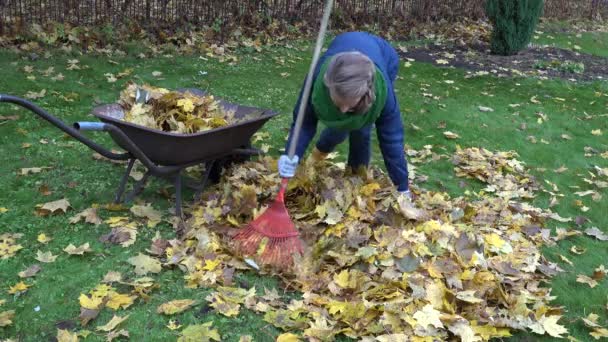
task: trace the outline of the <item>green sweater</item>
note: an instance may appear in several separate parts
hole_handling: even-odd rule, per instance
[[[362,114],[342,113],[338,107],[332,101],[329,90],[325,85],[323,81],[329,62],[329,60],[321,66],[318,76],[314,82],[311,98],[312,105],[315,113],[319,120],[329,127],[349,131],[356,130],[374,122],[381,114],[385,104],[387,96],[387,89],[384,77],[381,71],[376,66],[376,71],[374,79],[375,100],[368,111]]]

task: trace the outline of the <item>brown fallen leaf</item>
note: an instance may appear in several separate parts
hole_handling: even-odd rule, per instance
[[[13,324],[12,319],[14,319],[15,313],[15,311],[14,310],[10,310],[8,311],[0,312],[0,327],[5,327]]]
[[[127,247],[135,243],[137,234],[137,230],[125,227],[116,227],[112,228],[111,232],[100,237],[99,241],[105,243],[119,244],[123,247]]]
[[[96,226],[102,223],[104,221],[98,216],[97,212],[97,208],[88,208],[69,219],[69,223],[73,224],[77,223],[84,219],[85,222],[88,223],[96,225]]]
[[[603,280],[606,276],[607,271],[604,265],[600,265],[599,267],[595,269],[593,274],[592,277],[595,280],[599,282]]]
[[[37,264],[35,264],[29,267],[25,270],[18,273],[18,276],[22,278],[26,278],[35,276],[41,269],[41,267]]]
[[[44,196],[48,196],[52,194],[52,192],[49,187],[48,185],[44,184],[38,188],[39,193],[43,195]]]
[[[17,120],[19,119],[19,115],[12,115],[6,116],[0,115],[0,121],[12,121]]]
[[[36,207],[36,212],[38,216],[47,216],[53,214],[65,213],[70,207],[70,202],[66,199],[62,199],[56,201],[50,202],[43,204],[38,204]]]

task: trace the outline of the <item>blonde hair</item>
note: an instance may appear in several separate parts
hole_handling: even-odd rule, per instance
[[[359,52],[343,52],[333,56],[324,75],[324,83],[332,93],[342,98],[360,98],[361,100],[355,112],[365,112],[373,103],[375,99],[374,80],[376,69],[374,64],[369,57]]]

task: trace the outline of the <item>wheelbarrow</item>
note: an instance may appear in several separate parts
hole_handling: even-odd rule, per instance
[[[239,105],[219,100],[221,106],[226,110],[235,111],[235,118],[247,118],[245,120],[235,124],[192,134],[180,134],[162,131],[123,121],[125,113],[122,107],[116,103],[97,106],[91,112],[100,122],[77,122],[70,126],[29,101],[15,96],[0,94],[0,102],[12,103],[28,109],[106,158],[127,162],[126,170],[121,180],[113,203],[121,203],[130,201],[142,191],[149,177],[154,176],[172,181],[175,188],[175,213],[179,218],[183,218],[182,203],[182,189],[184,170],[189,167],[200,165],[205,168],[200,180],[185,184],[196,190],[195,198],[198,198],[210,179],[217,180],[223,166],[230,163],[243,161],[252,156],[261,154],[261,151],[251,146],[251,137],[270,119],[279,113],[271,110]],[[81,131],[106,131],[117,145],[124,149],[125,153],[116,153],[105,148],[83,135]],[[146,168],[146,172],[129,193],[123,197],[132,168],[137,160]],[[187,88],[177,90],[183,92],[190,92],[196,95],[205,95],[203,90]]]

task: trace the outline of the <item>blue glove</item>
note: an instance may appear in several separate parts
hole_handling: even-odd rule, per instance
[[[278,170],[281,177],[286,178],[290,178],[294,176],[299,160],[299,156],[295,155],[290,159],[288,155],[281,155],[278,161]]]

